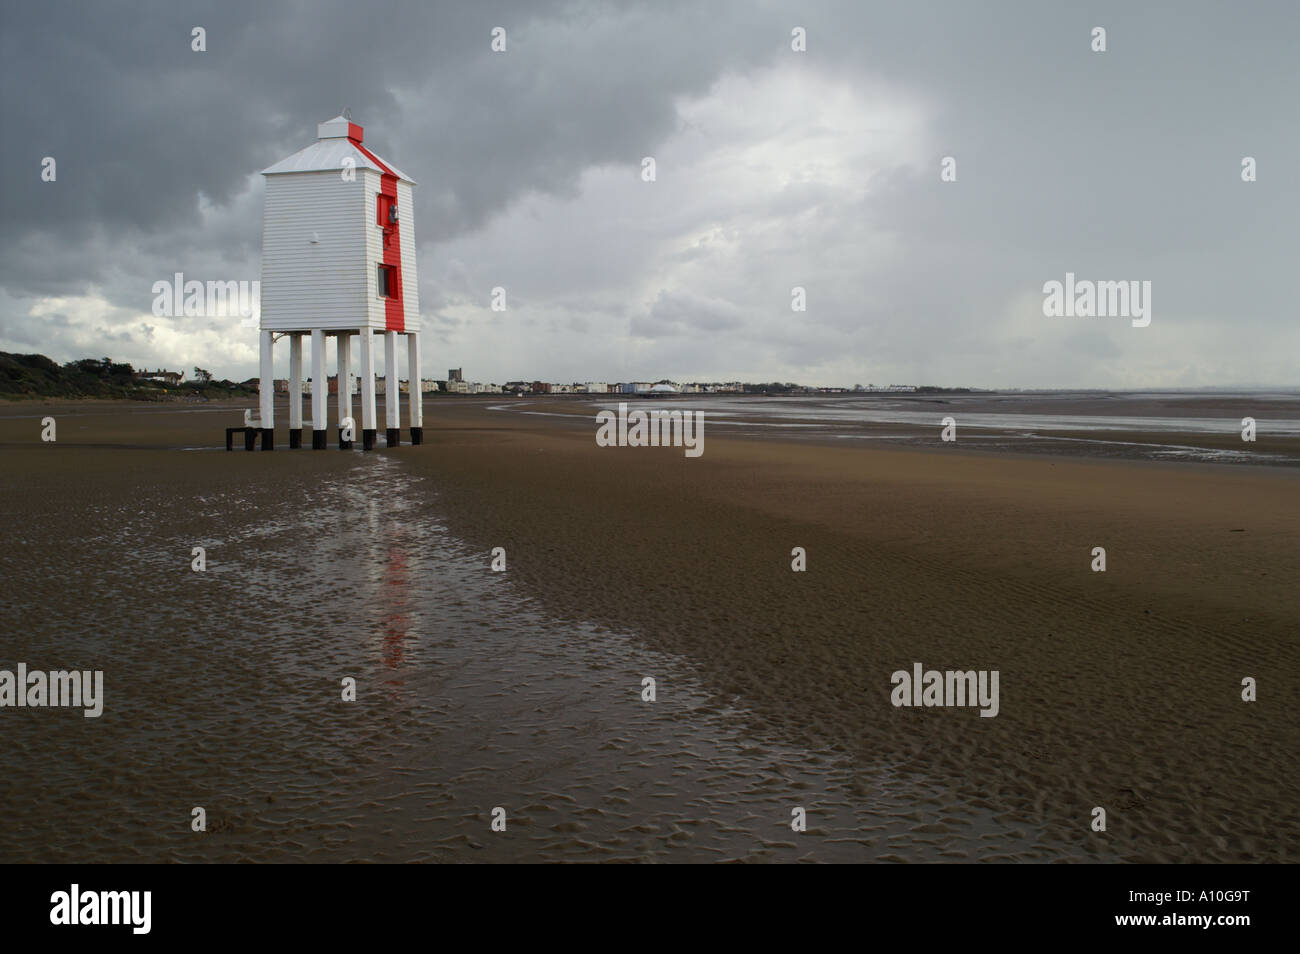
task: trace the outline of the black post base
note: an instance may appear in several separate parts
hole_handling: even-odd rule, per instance
[[[410,442],[413,446],[422,444],[423,438],[423,427],[410,427]]]
[[[266,452],[274,449],[274,430],[271,428],[261,428],[261,449]]]
[[[387,446],[391,447],[400,446],[400,428],[386,428],[386,440]]]
[[[292,428],[289,432],[289,449],[296,449],[300,448],[302,443],[302,428]]]
[[[376,429],[363,429],[363,450],[369,451],[374,449],[376,440]]]
[[[244,429],[245,451],[252,451],[256,449],[256,442],[259,429],[247,427]]]
[[[343,428],[338,428],[338,446],[340,450],[348,450],[352,449],[354,441],[350,440],[344,440],[343,435]]]
[[[313,429],[312,434],[312,450],[319,450],[327,448],[327,431],[324,429]]]

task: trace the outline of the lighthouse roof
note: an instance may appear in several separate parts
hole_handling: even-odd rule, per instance
[[[402,180],[414,185],[415,181],[363,145],[363,128],[342,115],[318,125],[318,138],[316,142],[263,170],[265,176],[294,173],[328,171],[340,171],[346,168],[370,169],[380,173],[390,173]]]

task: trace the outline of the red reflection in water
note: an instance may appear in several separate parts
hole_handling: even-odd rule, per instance
[[[381,594],[384,612],[381,622],[383,637],[383,662],[390,669],[397,669],[405,660],[405,641],[408,635],[409,624],[408,559],[406,551],[399,541],[390,545],[386,557]],[[390,680],[400,686],[400,681]]]

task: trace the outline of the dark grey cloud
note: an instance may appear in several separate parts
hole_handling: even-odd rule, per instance
[[[199,364],[242,378],[253,372],[252,336],[234,326],[149,316],[151,282],[179,271],[201,279],[258,277],[262,189],[256,172],[311,142],[316,123],[349,106],[372,147],[415,177],[423,317],[436,351],[480,378],[735,375],[842,383],[881,379],[995,385],[1296,383],[1298,345],[1289,280],[1300,197],[1297,179],[1300,10],[1278,3],[909,4],[534,3],[300,3],[6,4],[0,14],[0,173],[0,348],[42,349],[62,359],[106,349],[137,362]],[[1152,280],[1156,316],[1143,333],[1053,325],[1037,312],[1043,282],[1069,271],[1084,277]],[[495,285],[510,289],[509,312],[485,310]],[[789,312],[790,286],[808,287],[809,312]],[[958,182],[938,182],[939,159],[957,158]],[[1258,158],[1259,182],[1239,181],[1243,155]],[[658,182],[639,181],[641,156],[657,157]],[[807,28],[808,53],[789,51],[791,27]],[[1088,50],[1091,27],[1107,28],[1108,52]],[[489,51],[492,27],[507,28],[508,53]],[[40,159],[57,158],[58,182],[40,182]],[[190,50],[192,27],[205,27],[207,52]]]

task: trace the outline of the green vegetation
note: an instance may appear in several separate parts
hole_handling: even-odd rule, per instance
[[[790,382],[772,382],[752,384],[748,383],[743,384],[744,393],[785,394],[801,393],[806,390],[803,386]]]
[[[257,393],[255,388],[225,380],[214,382],[206,371],[198,381],[182,382],[177,385],[165,385],[160,381],[143,380],[130,364],[113,362],[109,357],[80,359],[60,365],[44,355],[0,352],[0,398],[111,398],[140,400],[211,399],[248,396]]]

